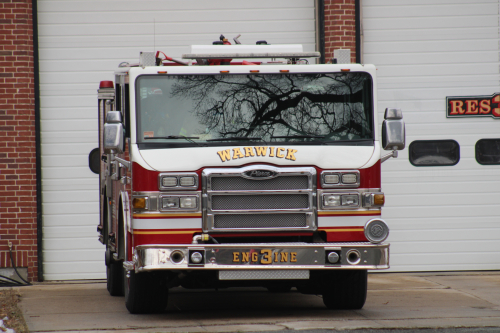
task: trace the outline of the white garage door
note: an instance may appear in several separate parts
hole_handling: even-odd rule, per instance
[[[500,268],[500,165],[487,166],[478,164],[475,158],[475,144],[481,138],[500,138],[500,119],[486,118],[446,118],[446,96],[489,95],[500,92],[499,57],[499,0],[362,0],[364,63],[375,63],[378,69],[379,119],[383,119],[383,110],[387,107],[402,108],[407,127],[407,147],[413,140],[431,140],[454,139],[460,144],[460,162],[454,166],[428,167],[414,167],[408,161],[408,148],[403,151],[398,159],[385,162],[382,167],[383,188],[387,196],[384,216],[391,228],[391,266],[394,271],[490,270]]]
[[[314,0],[242,1],[221,0],[217,1],[114,1],[110,0],[82,1],[67,0],[63,1],[38,0],[41,112],[43,232],[44,279],[49,280],[88,279],[105,278],[103,246],[98,242],[96,229],[98,222],[98,177],[88,169],[88,154],[97,144],[97,98],[96,91],[100,80],[113,80],[113,72],[121,61],[137,62],[141,51],[163,50],[168,56],[180,58],[181,54],[190,52],[190,44],[209,44],[223,34],[231,41],[236,35],[241,34],[240,41],[244,44],[252,44],[259,40],[267,40],[270,44],[303,43],[305,51],[315,51]]]

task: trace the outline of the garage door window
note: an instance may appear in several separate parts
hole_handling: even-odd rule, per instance
[[[421,140],[419,141],[413,141],[409,147],[409,159],[411,164],[415,166],[450,166],[455,165],[459,162],[460,156],[460,148],[458,143],[453,140]]]
[[[476,159],[479,164],[486,165],[496,165],[500,164],[500,139],[482,139],[476,142],[475,151]]]

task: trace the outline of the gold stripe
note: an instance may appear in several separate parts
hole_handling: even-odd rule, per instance
[[[134,234],[141,235],[153,235],[172,234],[191,234],[202,231],[200,230],[196,230],[192,231],[134,231]]]
[[[341,214],[348,215],[377,215],[381,213],[381,211],[379,210],[377,211],[326,211],[318,212],[318,216],[327,215],[343,215]]]
[[[168,213],[166,214],[133,214],[134,219],[135,218],[150,217],[161,217],[165,218],[174,217],[202,217],[202,214],[200,213]]]

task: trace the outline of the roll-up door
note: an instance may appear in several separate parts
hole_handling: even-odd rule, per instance
[[[383,216],[391,227],[391,265],[393,271],[432,271],[500,269],[500,165],[480,164],[476,159],[476,143],[482,139],[500,138],[500,119],[491,116],[475,117],[475,102],[471,102],[471,117],[447,118],[447,97],[459,96],[491,96],[500,92],[499,57],[499,0],[362,0],[363,63],[374,63],[378,69],[378,104],[379,120],[383,121],[383,112],[386,107],[402,108],[407,132],[407,147],[398,158],[389,160],[382,165],[382,185],[387,197]],[[435,151],[439,156],[431,159],[420,156],[426,149]],[[490,144],[496,141],[481,141]]]
[[[189,53],[191,44],[210,44],[223,33],[231,42],[234,37],[241,33],[240,41],[245,44],[253,44],[258,40],[265,40],[273,44],[299,43],[304,45],[304,51],[315,51],[314,0],[242,1],[221,0],[217,1],[114,1],[108,0],[78,1],[70,0],[60,1],[38,0],[38,17],[41,112],[43,230],[43,267],[45,280],[96,279],[105,277],[104,254],[103,246],[98,242],[96,229],[98,222],[98,176],[90,171],[88,165],[88,156],[91,150],[97,146],[97,89],[100,80],[114,80],[113,72],[121,61],[138,62],[140,51],[161,50],[171,57],[178,58],[184,53]]]

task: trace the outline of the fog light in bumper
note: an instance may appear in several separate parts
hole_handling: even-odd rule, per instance
[[[372,219],[365,224],[364,232],[366,237],[370,242],[375,244],[383,242],[389,235],[389,229],[387,225],[383,220],[379,219]]]
[[[328,252],[327,259],[330,264],[333,264],[338,263],[338,262],[340,258],[337,252],[333,251],[329,253]]]
[[[197,264],[201,263],[202,259],[203,259],[203,255],[199,252],[192,252],[190,256],[191,261],[192,263]]]

